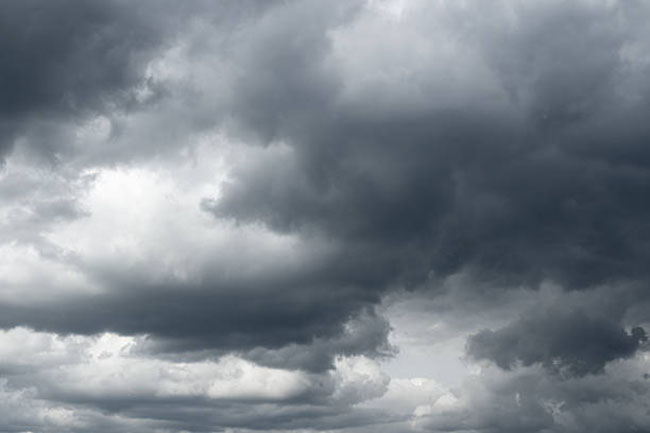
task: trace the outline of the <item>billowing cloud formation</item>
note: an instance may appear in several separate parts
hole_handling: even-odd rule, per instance
[[[446,275],[467,266],[498,277],[533,283],[547,277],[578,287],[613,278],[645,277],[647,251],[645,225],[647,214],[642,198],[647,192],[645,174],[633,166],[644,159],[642,142],[647,133],[636,114],[644,111],[647,103],[643,90],[631,87],[645,66],[637,55],[624,56],[626,51],[641,49],[643,34],[635,23],[636,6],[587,4],[576,6],[507,4],[465,7],[442,3],[423,7],[407,31],[402,22],[386,24],[371,14],[321,36],[305,54],[314,55],[327,40],[331,50],[288,75],[281,70],[285,56],[253,56],[254,69],[275,72],[273,90],[259,86],[256,74],[237,77],[235,84],[252,100],[236,118],[267,139],[286,141],[293,147],[282,166],[245,167],[214,210],[217,215],[264,221],[276,230],[318,230],[371,254],[378,264],[397,266],[406,277],[421,279],[431,270]],[[309,110],[301,107],[298,122],[293,114],[305,84],[322,91],[309,97]],[[350,54],[359,43],[376,40],[367,50],[358,49],[361,60]],[[299,48],[290,44],[291,33],[284,44],[265,37],[262,43]],[[272,120],[259,121],[257,111],[273,113]],[[383,257],[385,249],[400,249],[400,254]],[[381,38],[402,40],[400,45],[385,44]],[[573,34],[582,22],[590,31]],[[398,68],[393,56],[405,57]],[[613,159],[606,146],[617,148]]]
[[[650,190],[647,111],[650,107],[650,9],[641,1],[447,1],[395,0],[166,2],[13,1],[0,3],[0,158],[0,339],[4,340],[0,384],[0,431],[281,431],[318,430],[556,432],[648,430],[646,330],[649,322],[650,207],[645,203]]]
[[[536,312],[497,331],[485,330],[471,337],[468,348],[469,354],[478,359],[490,359],[503,369],[511,369],[518,361],[527,366],[539,362],[547,368],[561,370],[566,369],[568,373],[579,375],[602,372],[606,363],[613,360],[632,356],[642,343],[648,339],[642,327],[634,327],[629,334],[615,323],[603,318],[590,317],[581,311],[559,312],[548,311],[543,313]]]
[[[155,29],[155,23],[146,20],[142,9],[126,10],[115,2],[91,3],[67,0],[55,3],[28,0],[24,2],[10,1],[2,5],[2,33],[0,49],[3,53],[3,67],[0,76],[0,112],[2,116],[2,150],[7,149],[21,128],[21,124],[35,117],[52,117],[58,119],[92,110],[98,110],[111,103],[127,103],[129,91],[140,80],[139,71],[146,61],[146,54],[158,43],[160,34]]]

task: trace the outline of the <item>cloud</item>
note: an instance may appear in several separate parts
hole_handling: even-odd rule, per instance
[[[616,114],[641,112],[648,103],[644,97],[634,98],[624,89],[636,82],[636,73],[644,68],[639,58],[621,56],[628,46],[643,46],[633,6],[580,3],[574,6],[547,5],[511,6],[504,2],[486,13],[494,19],[488,23],[477,10],[437,3],[395,24],[376,14],[363,14],[354,21],[330,29],[329,52],[321,48],[325,38],[312,40],[310,68],[295,67],[290,74],[282,72],[281,55],[245,58],[246,69],[277,72],[270,87],[257,74],[239,76],[234,85],[251,95],[240,101],[254,113],[272,105],[273,118],[261,122],[238,105],[233,117],[270,140],[288,143],[292,151],[273,164],[241,167],[220,202],[212,207],[214,214],[249,221],[262,221],[280,231],[317,231],[327,236],[343,239],[366,260],[375,260],[378,268],[394,267],[402,282],[422,281],[430,270],[445,275],[470,267],[488,277],[531,283],[550,278],[573,287],[584,287],[612,278],[646,278],[641,258],[647,254],[644,233],[646,209],[641,205],[646,175],[628,166],[626,154],[642,160],[637,143],[646,133],[636,117]],[[381,33],[405,39],[399,44],[374,44],[365,52],[360,45]],[[588,143],[615,142],[620,157],[611,160]],[[276,48],[289,46],[293,34],[272,35],[286,39],[283,44],[269,37],[260,39]],[[591,30],[573,37],[573,22],[588,22]],[[299,122],[286,125],[303,98],[311,104],[300,109]],[[302,95],[300,86],[306,84],[323,93]],[[394,54],[406,58],[401,70],[395,70]],[[612,23],[608,14],[615,12],[626,25]],[[273,28],[261,27],[256,32],[271,32]],[[399,253],[383,256],[388,249]],[[504,30],[494,29],[499,21]]]
[[[257,224],[237,225],[227,221],[216,224],[198,204],[205,191],[217,192],[226,171],[212,147],[199,147],[195,156],[205,160],[196,164],[191,157],[182,165],[155,164],[136,168],[101,169],[85,174],[91,180],[73,191],[77,206],[84,214],[59,222],[50,218],[36,238],[32,235],[21,242],[4,246],[5,262],[2,323],[7,327],[21,324],[40,330],[87,335],[107,331],[130,335],[146,334],[158,340],[150,346],[154,352],[200,352],[196,356],[217,356],[228,350],[249,352],[248,356],[264,364],[321,371],[330,367],[336,354],[390,354],[385,340],[390,326],[372,310],[372,298],[378,296],[366,287],[351,283],[341,286],[338,281],[346,265],[337,263],[339,247],[322,240],[275,233]],[[14,219],[32,230],[38,226],[25,209]],[[39,203],[51,200],[35,190],[33,201]],[[32,206],[28,200],[21,208]]]
[[[620,431],[629,432],[647,429],[650,421],[644,408],[648,406],[647,395],[647,384],[640,373],[647,365],[646,358],[637,358],[616,366],[609,375],[591,375],[580,378],[561,379],[556,376],[549,376],[541,369],[527,369],[514,374],[488,369],[467,379],[462,388],[448,392],[431,403],[419,406],[410,422],[417,431],[431,431],[542,432]]]
[[[153,357],[140,349],[148,342],[143,338],[128,337],[111,334],[60,337],[51,333],[38,333],[21,327],[1,332],[2,358],[0,370],[4,376],[2,390],[8,397],[0,407],[3,412],[13,405],[23,405],[22,415],[15,417],[17,431],[24,431],[30,418],[34,429],[60,428],[69,431],[81,431],[103,419],[107,427],[119,425],[115,415],[126,416],[123,422],[137,428],[142,417],[142,428],[173,428],[183,425],[191,430],[203,431],[205,425],[221,426],[236,425],[308,425],[310,417],[321,417],[324,423],[345,424],[345,419],[367,419],[364,413],[346,413],[346,406],[382,395],[385,391],[389,379],[370,358],[360,356],[338,357],[332,370],[314,374],[288,369],[264,367],[233,355],[227,355],[215,360],[191,361],[168,360]],[[194,422],[187,418],[192,412],[195,417]],[[10,425],[7,416],[3,428]]]
[[[529,312],[529,314],[497,331],[484,330],[468,339],[468,354],[476,359],[485,359],[493,361],[501,368],[510,369],[519,363],[526,366],[538,363],[551,370],[581,376],[591,373],[602,373],[606,364],[617,359],[632,357],[647,339],[646,333],[642,327],[635,327],[628,333],[615,322],[603,317],[593,317],[581,310],[563,311],[538,311]]]
[[[140,7],[128,12],[116,2],[93,4],[71,0],[55,4],[39,1],[9,1],[2,4],[2,49],[5,66],[0,77],[2,92],[0,111],[2,122],[2,151],[10,148],[14,137],[22,130],[21,124],[36,116],[63,118],[103,107],[108,103],[124,103],[130,90],[140,79],[140,72],[148,53],[159,41],[159,34],[148,20],[143,19],[144,9]]]
[[[638,1],[515,2],[342,1],[333,5],[311,0],[132,4],[121,0],[92,4],[72,0],[52,1],[7,1],[0,6],[0,51],[5,66],[0,74],[0,322],[8,347],[3,373],[4,413],[25,412],[6,422],[8,431],[123,430],[138,431],[287,430],[408,430],[559,431],[647,429],[642,373],[648,316],[649,192],[647,137],[649,33],[647,6]],[[392,385],[377,363],[406,346],[402,363],[414,362],[414,344],[453,352],[435,359],[452,363],[466,338],[468,366],[455,368],[455,374],[470,374],[470,385],[448,389],[429,378],[397,377]],[[619,415],[599,424],[600,415],[618,412],[633,420],[627,425]],[[104,343],[110,346],[104,359],[92,351]],[[110,345],[133,344],[125,353]],[[478,365],[488,373],[470,373]]]

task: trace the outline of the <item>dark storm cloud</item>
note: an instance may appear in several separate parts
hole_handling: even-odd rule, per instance
[[[93,334],[105,331],[152,337],[151,352],[238,353],[261,364],[324,373],[337,355],[386,355],[389,326],[372,308],[393,288],[434,288],[443,278],[462,273],[479,282],[472,290],[483,292],[517,286],[533,288],[548,280],[568,290],[598,291],[604,302],[616,299],[616,316],[608,317],[586,307],[535,312],[496,331],[484,331],[469,339],[468,353],[476,359],[487,359],[516,375],[515,365],[546,367],[537,376],[491,387],[461,410],[446,412],[422,424],[432,431],[580,431],[580,426],[597,426],[598,410],[574,396],[593,391],[600,402],[605,386],[589,388],[612,361],[633,358],[646,338],[641,326],[648,318],[643,290],[632,290],[619,300],[622,283],[643,287],[649,282],[650,242],[650,179],[648,54],[647,6],[641,2],[514,3],[510,2],[447,4],[404,15],[405,23],[377,20],[364,2],[321,2],[313,1],[196,3],[190,10],[167,3],[10,1],[0,5],[0,154],[6,155],[18,136],[38,136],[36,153],[55,153],[60,143],[49,134],[66,122],[83,122],[89,114],[144,110],[132,92],[145,78],[146,64],[174,37],[185,43],[190,68],[206,65],[194,82],[156,82],[155,92],[183,106],[144,124],[162,137],[188,128],[220,127],[228,137],[259,146],[270,157],[233,167],[221,197],[196,203],[204,212],[243,225],[260,223],[275,232],[306,240],[305,255],[311,254],[309,241],[329,241],[331,253],[303,266],[251,277],[243,265],[222,273],[202,269],[191,279],[148,280],[137,274],[161,272],[131,263],[92,265],[73,254],[56,256],[57,263],[79,272],[104,291],[30,302],[1,301],[0,327],[23,326],[64,334]],[[133,418],[168,419],[172,430],[207,431],[222,427],[334,429],[369,424],[371,416],[338,403],[311,408],[305,396],[290,405],[263,406],[252,415],[246,405],[228,404],[219,410],[117,401],[112,409]],[[36,219],[71,220],[82,215],[72,194],[28,204]],[[561,400],[578,428],[561,427],[540,397]],[[158,146],[157,140],[132,140],[115,151],[135,155],[141,147]],[[183,38],[193,25],[203,26],[207,42]],[[569,371],[570,394],[549,370]],[[622,413],[641,411],[631,400],[621,399]],[[106,145],[132,131],[117,125]],[[54,118],[54,127],[40,131],[34,122]],[[384,33],[405,38],[392,45],[381,38]],[[29,225],[6,225],[28,234]],[[212,256],[215,263],[239,250]],[[100,398],[87,404],[107,408]]]
[[[643,43],[637,21],[638,5],[616,5],[613,10],[587,6],[526,6],[514,10],[516,25],[497,31],[474,10],[449,8],[450,18],[467,20],[459,28],[444,28],[456,36],[458,46],[487,56],[486,67],[465,77],[467,87],[447,95],[425,80],[424,102],[394,104],[387,98],[376,104],[365,93],[353,100],[343,97],[350,78],[336,64],[334,32],[353,26],[360,10],[355,2],[331,8],[315,2],[286,2],[265,9],[233,30],[232,46],[220,53],[228,63],[234,90],[228,96],[216,95],[229,131],[265,144],[286,143],[291,150],[278,160],[237,168],[222,200],[202,202],[204,210],[242,222],[263,222],[274,230],[328,238],[339,244],[335,255],[312,272],[250,289],[244,286],[231,288],[217,278],[186,291],[172,285],[150,290],[123,289],[134,283],[116,274],[103,276],[110,286],[120,288],[105,296],[76,299],[61,305],[13,307],[2,317],[5,327],[20,323],[57,332],[91,333],[106,330],[181,339],[189,347],[280,347],[338,334],[343,323],[367,305],[375,303],[390,286],[421,286],[433,274],[443,276],[464,270],[500,284],[536,283],[549,278],[574,289],[609,280],[646,279],[649,253],[646,197],[650,186],[640,141],[649,134],[639,116],[626,116],[649,108],[645,93],[631,97],[628,92],[645,66],[622,56],[623,49]],[[137,70],[130,67],[140,45],[152,42],[125,30],[137,15],[121,5],[93,12],[95,6],[80,6],[80,32],[93,32],[107,22],[107,39],[99,53],[119,55],[113,69],[96,67],[97,60],[85,55],[76,32],[64,32],[56,59],[94,63],[83,77],[110,94],[127,85]],[[73,97],[85,101],[102,95],[72,81],[76,76],[61,75],[47,88],[36,87],[23,106],[56,107],[68,87]],[[433,38],[426,13],[414,23],[424,35]],[[49,39],[46,26],[32,42],[37,45]],[[575,35],[575,23],[587,26],[589,31]],[[503,10],[485,11],[504,21]],[[398,94],[404,82],[389,82]],[[610,13],[616,13],[620,21],[610,22]],[[474,91],[484,99],[474,104]],[[618,147],[612,158],[606,149]],[[280,285],[290,288],[278,295]]]
[[[259,50],[265,53],[289,46],[293,48],[272,56],[252,54],[240,61],[251,71],[266,70],[262,80],[255,74],[242,75],[236,85],[246,96],[235,105],[235,119],[264,140],[289,144],[292,151],[281,164],[240,168],[221,201],[204,206],[210,212],[242,221],[262,221],[276,231],[321,235],[339,240],[355,253],[351,262],[374,263],[377,270],[391,269],[379,287],[424,285],[433,274],[442,277],[463,271],[475,276],[482,290],[497,290],[505,286],[553,281],[568,289],[590,289],[604,283],[612,285],[604,299],[615,300],[621,295],[615,285],[631,282],[647,284],[650,253],[647,197],[650,192],[647,140],[650,132],[642,114],[650,108],[648,85],[644,79],[647,30],[637,17],[649,13],[640,3],[603,5],[554,3],[512,7],[513,24],[497,6],[496,12],[480,5],[455,11],[462,25],[448,30],[467,48],[480,51],[504,94],[475,93],[481,70],[467,84],[469,95],[424,94],[425,103],[400,104],[376,95],[351,102],[343,97],[351,84],[331,70],[327,50],[316,58],[329,41],[312,37],[312,50],[299,51],[290,34],[282,41],[262,37]],[[568,376],[602,372],[609,362],[634,356],[646,336],[642,328],[624,329],[619,318],[647,296],[638,291],[618,303],[621,311],[615,320],[580,308],[567,313],[538,313],[497,331],[480,333],[469,340],[469,355],[493,360],[503,368],[537,363]],[[534,394],[510,407],[514,393],[500,395],[495,391],[494,401],[503,401],[510,417],[487,404],[485,415],[461,424],[454,420],[433,430],[484,429],[486,421],[490,431],[572,431],[554,425],[553,418]],[[285,55],[295,59],[297,67],[286,72]],[[522,384],[522,394],[535,387]],[[403,81],[389,83],[399,89]]]
[[[634,327],[629,334],[616,322],[606,317],[594,317],[582,311],[547,311],[534,311],[503,328],[496,331],[485,330],[471,337],[468,342],[468,354],[474,358],[491,360],[503,369],[511,369],[519,363],[526,366],[538,363],[550,370],[565,374],[582,376],[588,374],[602,373],[606,364],[615,359],[632,357],[643,342],[648,341],[644,328]]]
[[[96,2],[65,0],[54,2],[39,0],[8,0],[0,4],[0,61],[3,66],[0,74],[0,155],[10,149],[14,140],[23,135],[28,135],[40,154],[56,154],[70,139],[61,130],[66,121],[77,122],[92,114],[109,114],[136,109],[144,103],[137,96],[138,87],[145,88],[156,97],[162,97],[166,90],[152,82],[146,74],[147,63],[177,39],[183,28],[198,16],[221,26],[230,19],[245,17],[266,6],[241,1],[236,9],[231,1],[225,1],[206,6],[206,2],[198,1],[181,5],[170,1],[146,1],[133,4],[119,0]]]
[[[283,169],[271,166],[242,171],[213,210],[217,215],[267,222],[273,229],[287,231],[313,230],[345,240],[354,248],[368,248],[365,259],[390,248],[400,272],[420,280],[431,270],[445,275],[468,267],[496,278],[534,283],[548,277],[578,288],[608,279],[646,278],[649,252],[647,219],[650,213],[643,198],[650,192],[642,142],[650,133],[640,117],[626,114],[648,111],[647,91],[632,98],[624,92],[635,78],[621,52],[627,44],[642,43],[635,31],[634,6],[619,5],[615,11],[625,24],[611,23],[611,11],[599,12],[585,6],[523,7],[515,29],[503,35],[470,12],[458,36],[491,55],[492,70],[512,97],[496,97],[482,106],[460,99],[447,106],[438,104],[434,93],[425,107],[375,107],[367,100],[350,107],[335,100],[343,85],[313,66],[324,62],[325,54],[314,59],[325,43],[325,36],[307,38],[309,48],[293,43],[294,34],[282,34],[283,40],[264,38],[246,64],[246,70],[268,72],[241,76],[238,85],[244,95],[234,113],[250,129],[272,139],[288,142],[296,153]],[[285,72],[287,55],[294,59],[290,73]],[[495,45],[479,40],[487,30]],[[575,24],[587,25],[589,31],[576,33]],[[255,55],[281,49],[273,55]],[[270,113],[263,121],[259,113]],[[611,155],[603,147],[613,148]]]
[[[388,325],[366,306],[378,303],[376,289],[360,285],[343,285],[338,281],[344,273],[334,265],[305,275],[294,275],[261,281],[246,277],[239,283],[229,282],[214,276],[202,285],[177,285],[138,287],[133,285],[147,283],[135,281],[122,283],[130,285],[125,289],[110,281],[115,286],[112,292],[103,295],[83,296],[27,305],[5,305],[0,326],[9,328],[19,322],[41,331],[90,335],[106,331],[129,335],[147,334],[158,340],[151,350],[166,352],[181,352],[217,349],[217,355],[227,351],[246,351],[257,348],[248,356],[266,365],[321,370],[331,367],[332,357],[338,354],[381,354],[387,344]],[[337,279],[329,280],[327,273],[335,274]],[[318,281],[323,286],[314,286],[311,281]]]
[[[102,98],[131,85],[138,79],[138,54],[156,42],[154,31],[141,15],[143,11],[137,9],[128,11],[118,7],[116,2],[93,3],[78,1],[49,2],[28,0],[2,2],[2,47],[3,65],[1,79],[2,96],[1,113],[7,117],[19,116],[33,110],[42,112],[65,111],[85,108],[99,103]]]
[[[20,122],[31,116],[52,116],[63,118],[87,110],[100,109],[104,104],[128,98],[128,89],[139,80],[146,53],[158,42],[155,29],[142,16],[145,11],[138,7],[130,11],[119,7],[117,2],[88,2],[71,0],[50,2],[28,0],[2,2],[0,16],[0,58],[3,66],[0,75],[0,120],[2,127],[2,147],[5,151],[11,144],[12,134],[20,131]]]
[[[313,371],[322,371],[332,367],[332,355],[363,355],[374,358],[389,357],[395,353],[395,349],[388,344],[389,323],[373,311],[363,311],[358,315],[348,322],[342,332],[332,338],[315,338],[306,345],[290,344],[276,350],[269,350],[259,346],[243,355],[259,364],[279,368],[301,368]]]

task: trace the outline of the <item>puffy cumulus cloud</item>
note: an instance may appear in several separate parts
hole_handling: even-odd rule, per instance
[[[645,330],[650,322],[649,275],[648,139],[650,10],[643,1],[496,1],[346,0],[334,3],[314,1],[131,2],[5,1],[0,7],[0,158],[0,337],[3,341],[1,429],[12,431],[312,431],[521,431],[558,432],[647,430]],[[379,363],[398,352],[404,351],[382,369]]]
[[[350,358],[338,358],[335,363],[338,382],[338,386],[332,398],[348,403],[351,402],[361,402],[373,398],[382,396],[386,393],[390,378],[380,370],[379,366],[374,362],[364,357],[354,357]]]

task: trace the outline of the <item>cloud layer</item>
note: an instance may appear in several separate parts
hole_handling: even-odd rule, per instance
[[[137,432],[234,431],[525,432],[642,431],[650,429],[647,346],[650,239],[648,112],[650,105],[650,10],[642,1],[452,1],[390,0],[168,2],[9,1],[0,4],[0,153],[0,430],[14,432],[132,431]]]

